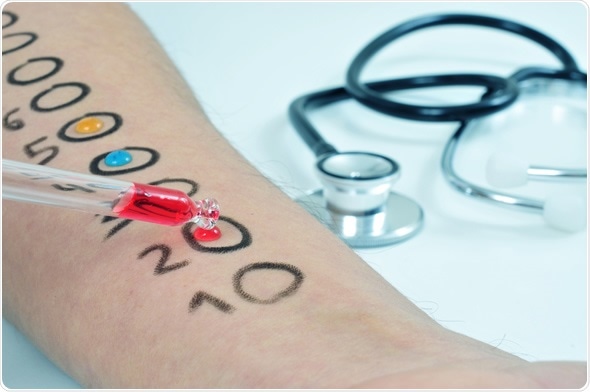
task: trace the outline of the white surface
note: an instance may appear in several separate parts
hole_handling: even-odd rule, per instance
[[[449,187],[440,174],[439,163],[442,147],[456,125],[411,122],[388,118],[349,101],[314,113],[313,119],[327,139],[340,150],[368,150],[389,156],[401,163],[403,176],[394,189],[417,200],[425,210],[425,227],[418,237],[394,247],[358,251],[367,263],[442,325],[530,360],[587,360],[587,276],[586,231],[571,235],[547,227],[540,216],[509,212],[462,196]],[[343,84],[345,70],[356,52],[373,37],[408,18],[440,12],[465,12],[505,17],[537,28],[559,41],[573,53],[584,71],[587,66],[587,8],[581,3],[425,3],[135,3],[131,5],[154,32],[198,96],[215,125],[245,157],[293,198],[320,184],[313,174],[314,158],[289,124],[286,111],[291,100],[306,92]],[[365,75],[368,80],[414,74],[474,72],[507,75],[523,65],[557,66],[556,60],[535,45],[503,32],[467,27],[452,27],[420,32],[387,48],[372,62]],[[71,380],[61,379],[59,372],[3,321],[3,382],[10,387],[72,387]],[[526,117],[519,126],[528,146],[516,145],[520,152],[541,155],[541,163],[586,163],[585,116],[570,137],[559,134],[542,138],[537,127],[527,127]],[[485,177],[485,162],[494,147],[510,144],[510,131],[497,138],[484,131],[469,138],[457,160],[461,174],[478,182]],[[477,96],[471,90],[459,89],[439,100],[446,104],[451,99]],[[521,192],[543,195],[548,189],[535,185]],[[568,191],[584,192],[584,186],[568,186]]]

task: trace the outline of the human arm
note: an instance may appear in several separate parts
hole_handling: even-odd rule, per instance
[[[520,365],[522,361],[442,329],[386,283],[354,254],[265,180],[214,131],[170,63],[132,15],[118,5],[54,5],[50,9],[35,3],[35,13],[14,3],[19,31],[36,31],[40,37],[33,45],[5,56],[5,73],[33,57],[53,55],[64,59],[64,68],[52,78],[26,86],[5,85],[4,113],[19,105],[27,127],[15,132],[4,131],[4,157],[27,161],[45,158],[48,152],[32,157],[22,149],[42,136],[49,138],[29,147],[35,151],[48,145],[59,146],[59,153],[48,165],[87,172],[89,161],[104,151],[125,146],[142,146],[156,149],[161,154],[157,165],[119,177],[146,182],[172,177],[198,181],[198,196],[214,195],[221,202],[223,214],[244,225],[252,235],[251,245],[225,255],[194,251],[178,230],[135,223],[104,239],[115,223],[63,211],[5,203],[3,214],[4,225],[15,229],[5,233],[4,266],[5,314],[38,343],[57,362],[85,385],[130,386],[347,386],[391,373],[401,373],[425,366],[483,359]],[[304,276],[296,291],[272,304],[252,303],[236,290],[232,279],[242,268],[267,262],[294,267]],[[55,136],[60,128],[71,119],[95,110],[119,112],[125,121],[119,132],[84,143],[65,142]],[[53,112],[37,112],[28,109],[31,98],[55,84],[70,81],[86,82],[93,90],[82,102]],[[301,276],[285,270],[251,270],[243,276],[246,291],[260,298],[271,298]],[[169,272],[153,275],[163,250],[153,245],[166,245],[171,251],[167,266],[187,259],[190,263]],[[189,312],[193,297],[202,291],[234,307],[231,313],[208,302]],[[244,236],[226,225],[223,244],[235,244]],[[278,283],[266,293],[258,291],[276,277]],[[101,15],[100,24],[91,25],[96,15]],[[58,229],[47,236],[48,227]]]

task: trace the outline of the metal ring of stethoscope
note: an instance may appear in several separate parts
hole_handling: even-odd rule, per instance
[[[445,145],[441,159],[441,166],[443,175],[449,184],[461,193],[502,206],[542,214],[551,225],[559,229],[567,231],[577,231],[585,227],[585,215],[567,217],[569,221],[563,218],[555,219],[546,210],[547,201],[540,200],[499,191],[476,185],[464,179],[458,175],[454,168],[453,163],[456,152],[462,136],[469,132],[474,125],[488,119],[483,118],[462,121],[457,129]],[[576,70],[557,70],[531,67],[519,70],[510,77],[516,80],[521,86],[531,81],[531,84],[526,88],[538,90],[547,89],[548,84],[535,83],[534,80],[543,80],[550,83],[554,80],[559,80],[576,85],[587,87],[587,73]],[[526,172],[526,176],[540,180],[587,180],[587,170],[578,168],[560,168],[530,165]]]
[[[561,61],[565,69],[578,69],[575,61],[569,52],[557,42],[539,31],[512,21],[496,18],[476,15],[454,14],[421,17],[407,21],[383,33],[364,47],[351,62],[346,75],[346,90],[359,102],[371,108],[380,112],[402,118],[424,121],[456,121],[465,120],[490,114],[499,109],[508,106],[514,101],[512,88],[516,88],[512,83],[504,94],[486,95],[478,102],[471,104],[451,106],[423,106],[400,103],[387,98],[381,91],[375,89],[368,83],[360,82],[360,76],[364,68],[370,59],[384,47],[399,38],[412,32],[430,27],[445,25],[471,25],[487,27],[511,32],[534,41],[547,49]]]

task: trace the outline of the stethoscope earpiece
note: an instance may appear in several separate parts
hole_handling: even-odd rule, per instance
[[[525,185],[531,180],[542,180],[549,181],[559,179],[545,176],[525,159],[512,153],[504,152],[496,152],[490,156],[487,163],[486,170],[486,175],[488,183],[494,187],[503,188],[511,188]],[[577,232],[583,230],[586,226],[586,204],[584,198],[576,194],[561,192],[554,192],[547,196],[541,207],[543,218],[548,225],[558,230],[570,232]]]
[[[344,153],[335,153],[320,157],[316,166],[323,190],[315,191],[299,199],[299,203],[350,246],[355,248],[384,246],[398,243],[410,238],[418,232],[423,224],[423,213],[421,207],[414,201],[391,190],[392,185],[400,177],[400,168],[396,161],[378,154],[362,152],[346,152]]]

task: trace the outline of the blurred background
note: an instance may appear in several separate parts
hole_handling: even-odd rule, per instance
[[[540,217],[494,207],[456,193],[442,178],[439,162],[443,146],[458,125],[453,123],[423,123],[386,117],[349,100],[312,113],[312,121],[338,150],[362,150],[386,155],[401,163],[402,176],[393,189],[418,201],[426,213],[424,227],[418,236],[396,246],[356,250],[370,266],[442,325],[529,360],[587,360],[587,231],[569,235],[547,227]],[[360,49],[380,33],[411,18],[437,13],[469,13],[506,18],[536,28],[560,42],[574,55],[582,70],[587,70],[587,6],[581,2],[487,2],[229,3],[181,3],[145,2],[129,4],[146,23],[182,73],[218,130],[258,169],[294,199],[320,186],[314,172],[315,158],[290,125],[287,115],[288,103],[304,93],[343,85],[347,67]],[[479,27],[455,26],[422,30],[393,43],[372,60],[363,76],[366,81],[424,74],[473,72],[505,76],[524,66],[559,67],[559,63],[549,52],[533,43],[508,33]],[[509,147],[535,158],[535,163],[582,166],[587,162],[585,101],[583,119],[564,119],[553,125],[548,116],[557,103],[548,97],[530,110],[514,110],[504,113],[500,126],[466,138],[456,159],[458,173],[479,184],[484,184],[485,158],[496,149]],[[58,369],[4,318],[2,325],[2,381],[7,388],[79,388],[78,384]],[[429,94],[429,101],[444,104],[473,101],[481,90],[458,88]],[[550,188],[535,185],[515,191],[543,198]],[[584,184],[564,187],[567,192],[585,192]],[[423,100],[422,92],[407,94],[406,100]]]

